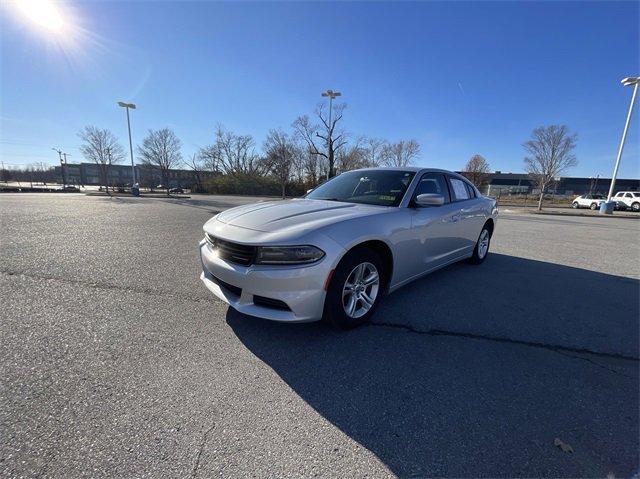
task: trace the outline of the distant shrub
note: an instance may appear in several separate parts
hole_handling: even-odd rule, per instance
[[[262,176],[237,173],[233,174],[222,175],[203,181],[203,191],[212,194],[233,194],[255,196],[280,196],[281,192],[281,186],[275,178],[268,176]],[[286,190],[288,196],[301,196],[305,191],[303,185],[293,184],[288,184]]]

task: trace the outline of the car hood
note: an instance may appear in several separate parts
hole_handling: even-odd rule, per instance
[[[352,218],[389,212],[389,208],[385,207],[321,200],[300,199],[265,202],[241,206],[224,211],[216,216],[216,220],[228,225],[266,233],[285,232],[294,232],[302,234],[317,228]]]

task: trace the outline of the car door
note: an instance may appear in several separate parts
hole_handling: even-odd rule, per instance
[[[409,252],[413,260],[407,263],[406,279],[437,268],[452,261],[461,247],[458,237],[458,224],[460,220],[460,208],[451,202],[449,190],[444,173],[429,172],[422,175],[413,193],[410,205],[411,211],[412,244],[414,245]],[[431,193],[441,194],[444,198],[444,204],[440,206],[417,207],[413,201],[418,194]]]
[[[458,208],[459,214],[459,218],[455,230],[457,237],[456,243],[460,245],[459,249],[462,256],[471,253],[477,241],[480,232],[485,220],[482,201],[476,197],[475,189],[464,180],[451,175],[447,175],[448,180],[451,192],[451,202]]]
[[[634,201],[633,199],[633,195],[630,193],[625,193],[624,200],[624,202],[627,207],[631,207]]]
[[[469,228],[471,235],[471,247],[474,248],[480,233],[488,217],[488,213],[486,210],[486,203],[478,193],[471,183],[464,181],[469,194],[469,199],[463,206],[461,213],[465,228]]]

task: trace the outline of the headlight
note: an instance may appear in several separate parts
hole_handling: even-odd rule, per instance
[[[256,258],[256,264],[303,264],[312,263],[319,260],[324,257],[325,253],[317,247],[306,245],[301,246],[264,247],[259,247]]]

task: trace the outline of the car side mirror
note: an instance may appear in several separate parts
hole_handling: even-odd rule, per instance
[[[414,201],[416,205],[421,207],[428,206],[442,206],[444,203],[444,196],[440,194],[430,193],[422,194],[416,196]]]
[[[314,190],[314,188],[311,188],[307,190],[306,193],[307,194],[308,194]]]

